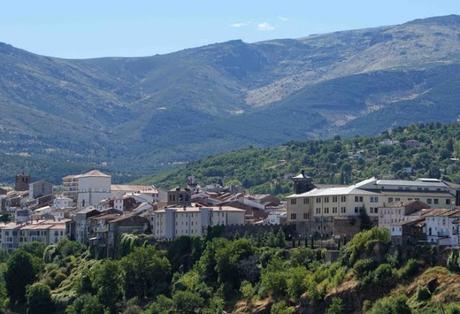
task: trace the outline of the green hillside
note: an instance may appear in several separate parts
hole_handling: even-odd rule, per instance
[[[187,163],[207,156],[251,146],[268,147],[296,140],[356,135],[375,135],[389,128],[415,123],[454,122],[460,115],[459,97],[460,67],[460,16],[453,15],[417,20],[398,25],[336,32],[293,39],[280,39],[251,43],[236,40],[183,50],[168,54],[143,57],[104,58],[75,60],[42,56],[0,43],[0,154],[9,159],[1,169],[0,182],[10,181],[19,167],[32,172],[34,176],[58,182],[67,171],[49,171],[54,164],[73,163],[82,171],[94,165],[107,165],[105,170],[122,180],[156,172],[178,163]],[[24,163],[14,157],[26,155],[28,160]],[[45,161],[42,168],[28,166]]]
[[[259,193],[285,194],[291,191],[289,177],[303,169],[318,183],[337,184],[347,184],[374,176],[381,178],[409,178],[426,177],[443,178],[447,180],[460,183],[460,161],[451,159],[460,157],[460,123],[444,125],[436,123],[399,127],[375,137],[355,137],[344,139],[338,137],[328,140],[314,140],[303,142],[292,142],[273,148],[249,148],[206,158],[189,164],[182,168],[155,176],[143,178],[136,182],[151,183],[166,187],[171,187],[184,184],[188,176],[194,175],[200,184],[205,184],[223,181],[226,184],[240,184],[254,192]],[[410,147],[405,141],[416,140],[420,147]],[[393,140],[393,144],[384,144],[384,140]]]

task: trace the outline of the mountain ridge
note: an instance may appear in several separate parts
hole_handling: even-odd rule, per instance
[[[293,39],[277,39],[253,43],[235,40],[182,50],[172,53],[142,57],[112,57],[89,59],[65,59],[37,55],[0,42],[0,135],[8,145],[0,145],[0,154],[11,156],[28,155],[31,162],[48,158],[64,162],[93,165],[106,164],[108,168],[126,174],[141,175],[174,162],[187,162],[212,154],[252,145],[270,146],[288,141],[335,135],[374,134],[391,127],[418,122],[455,121],[460,114],[457,102],[460,92],[455,87],[460,81],[457,71],[460,63],[460,16],[453,15],[416,20],[397,25],[342,31]]]

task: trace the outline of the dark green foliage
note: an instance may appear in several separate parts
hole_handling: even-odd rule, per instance
[[[458,272],[460,270],[460,266],[459,251],[457,250],[452,250],[452,251],[449,255],[449,256],[447,260],[447,267],[449,270]]]
[[[167,293],[171,276],[171,266],[163,251],[159,252],[153,246],[143,247],[135,248],[133,252],[126,256],[121,261],[121,268],[123,272],[123,280],[124,290],[126,298],[138,297],[140,299],[149,297],[151,298],[162,293]]]
[[[407,303],[407,299],[401,295],[397,297],[388,297],[381,299],[375,303],[371,309],[368,313],[371,314],[411,314],[412,312]]]
[[[373,225],[369,216],[367,213],[366,209],[362,208],[360,208],[359,216],[360,218],[360,230],[362,231],[371,229]]]
[[[292,192],[291,180],[288,175],[298,173],[302,168],[318,183],[338,184],[342,183],[348,184],[374,176],[386,178],[414,179],[418,177],[428,177],[433,174],[433,168],[442,169],[442,178],[460,183],[460,164],[451,161],[451,157],[460,157],[460,124],[441,125],[432,123],[393,129],[391,136],[387,133],[376,137],[360,137],[302,142],[290,142],[281,146],[272,148],[250,148],[210,157],[189,164],[185,167],[156,177],[146,178],[137,182],[158,184],[165,187],[171,187],[183,184],[186,178],[191,175],[195,176],[199,183],[205,184],[215,182],[223,178],[224,183],[240,182],[252,192],[284,195]],[[395,142],[391,145],[392,150],[385,154],[380,154],[379,150],[387,145],[380,142],[389,138]],[[454,146],[452,155],[448,157],[443,155],[444,146],[453,138]],[[411,138],[421,143],[419,147],[406,147],[405,142]],[[209,168],[218,169],[223,176],[207,176]],[[327,154],[335,154],[332,162],[327,158]],[[335,153],[337,145],[341,147],[342,153]]]
[[[339,298],[333,298],[331,303],[328,307],[325,313],[326,314],[342,314],[343,312],[343,307],[342,300]]]
[[[7,269],[4,275],[5,277],[6,288],[8,292],[8,295],[12,304],[25,301],[26,286],[33,283],[37,277],[39,269],[39,261],[35,260],[32,255],[20,249],[12,253],[7,262]]]
[[[104,308],[95,295],[83,294],[74,300],[73,304],[66,308],[66,314],[104,314]]]
[[[204,303],[204,299],[197,294],[189,291],[177,291],[173,296],[174,312],[179,313],[188,314],[192,314],[196,313],[199,309],[203,307]]]
[[[418,262],[414,259],[409,259],[403,267],[401,267],[398,271],[398,275],[401,279],[406,280],[411,278],[417,274],[419,270],[420,266]]]
[[[171,263],[173,272],[179,271],[188,271],[195,263],[200,257],[202,253],[203,249],[203,244],[201,238],[197,237],[190,237],[182,236],[172,241],[172,242],[168,247],[167,255],[169,260]]]
[[[390,235],[387,229],[373,227],[375,228],[356,234],[352,239],[346,246],[342,251],[342,261],[347,265],[352,266],[360,259],[365,258],[369,258],[373,259],[378,258],[384,256],[386,252],[385,249],[389,246],[390,242]],[[376,249],[383,256],[376,256]]]
[[[35,314],[52,313],[54,310],[54,305],[51,299],[50,289],[47,285],[40,283],[35,283],[27,287],[26,297],[27,299],[27,314]]]
[[[31,243],[27,243],[22,246],[21,245],[21,249],[40,259],[42,259],[43,258],[46,247],[47,246],[43,243],[39,242],[29,242]]]
[[[112,311],[116,309],[117,303],[120,299],[122,295],[122,284],[121,269],[117,261],[105,260],[100,263],[95,265],[94,265],[91,271],[92,279],[91,277],[92,286],[96,293],[101,304],[108,308],[112,310]]]

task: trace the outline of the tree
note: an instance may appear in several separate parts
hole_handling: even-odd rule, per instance
[[[343,303],[341,299],[336,297],[334,297],[331,302],[326,311],[325,314],[339,314],[343,313]]]
[[[134,248],[133,252],[126,256],[121,261],[121,267],[123,271],[124,291],[126,297],[128,298],[137,297],[142,298],[155,296],[166,292],[170,284],[171,276],[171,266],[167,258],[159,252],[152,246]]]
[[[197,294],[189,291],[177,291],[173,296],[173,301],[175,313],[188,314],[194,314],[198,312],[202,308],[204,304],[204,299]]]
[[[367,212],[362,206],[360,209],[360,230],[366,230],[371,229],[373,225],[371,220],[367,213]]]
[[[371,314],[411,314],[411,308],[406,304],[407,299],[403,296],[398,296],[396,297],[388,297],[378,300],[374,305],[368,313]]]
[[[93,266],[92,273],[92,279],[91,281],[94,289],[101,304],[102,304],[108,308],[113,312],[116,307],[117,301],[121,298],[122,294],[122,287],[121,270],[119,265],[117,261],[107,260]]]
[[[27,287],[27,294],[26,292],[27,300],[27,314],[33,314],[52,313],[54,310],[54,305],[51,298],[50,288],[46,284],[40,283],[35,283]]]
[[[6,286],[11,303],[14,304],[18,302],[21,303],[25,301],[26,286],[34,282],[38,273],[38,267],[32,255],[18,248],[10,257],[7,262],[7,269],[4,275]]]
[[[72,304],[66,308],[66,314],[104,314],[104,308],[95,295],[84,294],[74,300],[73,304]]]

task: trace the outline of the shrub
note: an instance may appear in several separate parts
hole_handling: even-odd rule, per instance
[[[342,301],[340,298],[334,297],[336,298],[333,298],[331,303],[328,307],[325,313],[326,314],[342,314],[343,312],[343,306]]]
[[[369,314],[411,314],[411,310],[407,303],[407,298],[403,296],[399,296],[395,297],[394,296],[383,298],[377,301],[368,313]]]
[[[295,312],[295,310],[293,307],[287,306],[286,302],[282,301],[275,303],[271,306],[270,314],[291,314]]]
[[[26,297],[27,299],[27,314],[33,314],[52,313],[54,310],[54,305],[51,299],[51,295],[50,288],[46,285],[42,283],[36,283],[27,287]]]
[[[418,262],[414,259],[409,259],[405,265],[398,270],[398,277],[402,279],[406,280],[411,278],[417,274],[419,270],[419,266]]]
[[[373,260],[368,258],[369,259],[362,259],[357,261],[353,267],[353,270],[355,274],[356,274],[358,278],[363,278],[366,274],[374,269],[375,269],[375,264]]]
[[[388,264],[381,264],[373,272],[373,284],[376,286],[382,286],[387,287],[393,285],[396,279],[395,273],[392,267]]]

